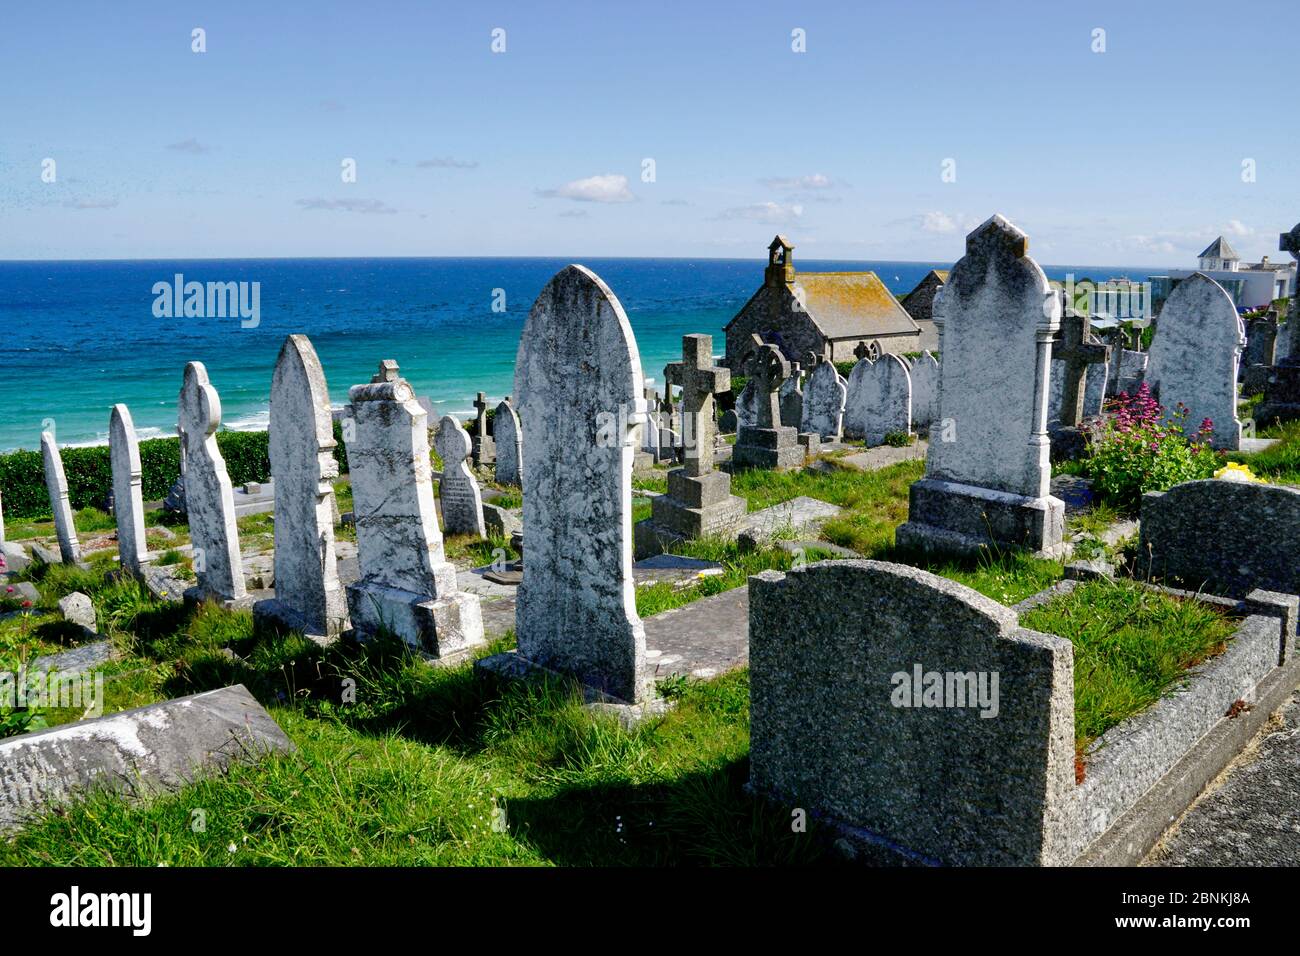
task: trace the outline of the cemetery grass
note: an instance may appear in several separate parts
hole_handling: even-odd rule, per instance
[[[176,793],[136,802],[101,794],[51,813],[0,846],[0,863],[11,865],[707,865],[804,864],[831,858],[814,824],[806,834],[792,834],[787,813],[747,796],[748,686],[743,670],[708,682],[679,681],[664,689],[678,701],[672,713],[630,731],[583,708],[577,689],[567,683],[505,684],[466,665],[439,670],[414,659],[393,639],[323,649],[299,636],[256,625],[248,612],[156,604],[135,582],[89,581],[85,570],[49,568],[39,582],[50,600],[71,587],[90,592],[101,620],[127,654],[106,682],[108,712],[238,683],[250,688],[299,748],[192,784]],[[341,703],[345,679],[356,681],[355,702]],[[49,713],[50,724],[79,718],[77,714]],[[487,654],[510,646],[507,640],[497,642]]]
[[[1080,584],[1074,590],[1020,616],[1022,626],[1069,639],[1074,646],[1075,714],[1076,751],[1081,755],[1092,742],[1120,722],[1146,709],[1177,683],[1187,669],[1223,651],[1238,622],[1213,606],[1152,591],[1135,581],[1099,579]]]
[[[1257,453],[1229,453],[1227,459],[1248,464],[1255,474],[1271,482],[1300,485],[1300,420],[1275,425],[1261,431],[1261,437],[1270,437],[1280,439],[1276,445]]]

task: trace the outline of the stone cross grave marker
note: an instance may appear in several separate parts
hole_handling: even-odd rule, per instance
[[[934,316],[944,344],[939,402],[942,434],[929,445],[925,477],[911,485],[908,522],[896,529],[898,545],[928,552],[974,553],[991,543],[1019,547],[1055,557],[1063,550],[1064,503],[1051,495],[1047,411],[1051,340],[1059,325],[1061,302],[1039,265],[1027,254],[1028,238],[1001,215],[990,218],[967,237],[966,255],[955,265]]]
[[[347,594],[338,577],[334,531],[334,480],[338,475],[330,398],[323,368],[310,340],[304,334],[287,335],[279,353],[273,375],[270,404],[269,449],[274,486],[274,602],[259,602],[255,609],[317,638],[333,638],[348,628]]]
[[[676,386],[682,389],[682,429],[685,452],[684,465],[686,474],[695,478],[713,471],[715,422],[714,409],[714,396],[730,389],[730,373],[728,369],[713,364],[711,335],[697,335],[683,336],[682,361],[671,363],[665,367],[666,383],[669,387]]]
[[[236,601],[246,596],[231,480],[214,435],[222,419],[219,395],[210,383],[205,366],[200,362],[191,362],[186,366],[178,403],[178,414],[185,456],[185,490],[190,532],[194,550],[194,571],[198,582],[196,597],[212,597],[222,601]]]
[[[529,423],[529,439],[524,447],[523,522],[529,544],[516,606],[517,657],[525,663],[568,674],[605,695],[630,704],[643,704],[654,695],[647,669],[644,627],[636,611],[632,571],[631,480],[637,430],[644,420],[643,371],[632,328],[617,297],[593,272],[579,265],[569,265],[551,279],[535,301],[522,334],[517,355],[514,390],[522,419]],[[505,660],[490,659],[482,666],[511,668]]]
[[[734,467],[756,467],[774,469],[797,467],[803,464],[806,450],[798,443],[798,428],[782,425],[779,391],[782,384],[790,375],[790,365],[776,346],[763,343],[758,335],[753,335],[748,389],[752,387],[755,410],[753,425],[743,425],[739,430],[732,458]]]
[[[487,400],[484,392],[478,392],[474,401],[473,405],[476,410],[476,434],[473,439],[472,449],[473,453],[472,459],[475,467],[479,467],[490,463],[494,460],[494,441],[488,436],[487,417]]]
[[[347,588],[352,623],[361,634],[370,635],[385,627],[424,653],[443,661],[459,660],[485,641],[479,596],[457,590],[456,567],[446,560],[442,533],[439,528],[432,485],[427,416],[394,361],[385,360],[371,382],[349,389],[357,433],[347,447],[353,489],[360,579]]]
[[[1214,424],[1210,441],[1215,449],[1238,450],[1241,442],[1241,423],[1237,416],[1237,372],[1240,355],[1245,345],[1245,325],[1227,291],[1210,277],[1198,272],[1181,282],[1170,295],[1161,312],[1159,324],[1151,346],[1145,380],[1170,417],[1180,402],[1189,410],[1184,426],[1189,435],[1196,432],[1206,417]]]
[[[780,415],[779,390],[782,384],[790,376],[790,366],[776,346],[762,343],[761,339],[755,334],[753,355],[750,368],[750,378],[755,384],[756,395],[755,410],[755,428],[769,429],[781,426]]]
[[[520,420],[510,401],[510,395],[506,397],[497,407],[494,419],[494,450],[496,454],[495,477],[498,484],[518,486],[521,484],[522,467],[522,430]]]
[[[440,493],[444,531],[448,534],[473,534],[480,538],[486,538],[481,493],[467,460],[472,448],[471,438],[455,416],[443,415],[435,436],[435,447],[443,463]]]
[[[1089,372],[1089,366],[1105,363],[1109,357],[1109,347],[1091,342],[1089,334],[1089,320],[1087,316],[1073,313],[1062,317],[1059,338],[1052,344],[1053,374],[1061,374],[1061,400],[1060,421],[1063,426],[1078,426],[1084,418],[1085,391],[1084,381]]]
[[[148,560],[142,493],[142,469],[137,437],[130,412],[126,404],[115,404],[110,415],[109,438],[111,471],[120,565],[133,573],[139,573],[143,564]]]
[[[41,444],[46,484],[52,508],[62,563],[75,564],[81,560],[81,552],[70,502],[68,485],[59,449],[51,432],[46,431],[41,433]]]

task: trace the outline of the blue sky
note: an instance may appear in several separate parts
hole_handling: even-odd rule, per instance
[[[1182,266],[1221,232],[1246,256],[1277,255],[1277,235],[1300,219],[1300,148],[1295,92],[1281,78],[1293,71],[1296,18],[1293,0],[1237,6],[1194,2],[601,3],[231,2],[11,3],[6,3],[0,46],[0,258],[87,258],[492,255],[753,257],[781,230],[805,257],[951,261],[961,255],[963,234],[996,210],[1026,229],[1040,261],[1064,264]],[[193,28],[205,29],[207,53],[191,52]],[[356,183],[342,182],[342,161],[356,160]],[[495,28],[505,29],[505,53],[491,52]],[[806,31],[806,53],[791,50],[795,29]],[[54,183],[41,181],[46,158],[56,161]],[[1105,30],[1105,53],[1092,52],[1097,28]],[[955,160],[955,182],[940,179],[947,159]],[[1255,182],[1242,182],[1245,160],[1254,160]],[[641,180],[646,158],[654,159],[654,182]]]

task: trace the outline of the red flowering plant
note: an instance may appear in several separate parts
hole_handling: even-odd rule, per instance
[[[1107,409],[1112,413],[1091,424],[1088,436],[1088,452],[1084,462],[1084,473],[1091,479],[1094,492],[1117,507],[1127,510],[1136,509],[1144,492],[1164,490],[1182,482],[1211,477],[1220,461],[1208,442],[1214,426],[1209,419],[1203,420],[1195,433],[1188,436],[1185,425],[1189,410],[1180,402],[1170,414],[1152,397],[1148,385],[1143,382],[1133,396],[1122,392]]]

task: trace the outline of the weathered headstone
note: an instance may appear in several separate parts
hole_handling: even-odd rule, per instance
[[[448,534],[471,534],[481,538],[486,536],[483,513],[481,492],[468,464],[472,443],[469,435],[454,416],[446,415],[441,418],[435,437],[435,447],[444,465],[439,487],[444,532]]]
[[[735,410],[737,418],[737,433],[741,426],[757,426],[759,398],[759,388],[757,382],[751,378],[746,383],[735,403]]]
[[[1243,356],[1242,365],[1246,368],[1257,365],[1272,366],[1275,362],[1278,331],[1278,316],[1276,311],[1270,310],[1265,315],[1256,317],[1247,322],[1247,343]]]
[[[1257,588],[1289,594],[1300,594],[1300,562],[1296,556],[1296,543],[1300,538],[1300,490],[1286,486],[1212,479],[1181,483],[1164,492],[1148,492],[1142,499],[1138,556],[1141,574],[1170,578],[1192,590],[1204,590],[1224,596],[1242,598]]]
[[[1085,415],[1085,401],[1086,397],[1085,378],[1109,360],[1109,347],[1091,340],[1088,317],[1071,311],[1062,318],[1059,336],[1052,344],[1051,375],[1054,395],[1060,395],[1055,410],[1049,401],[1049,421],[1058,421],[1064,427],[1080,426]]]
[[[848,379],[844,423],[844,435],[849,438],[864,439],[869,446],[884,444],[885,436],[894,433],[911,433],[912,391],[910,374],[906,363],[896,355],[888,353],[876,360],[863,357],[854,367]]]
[[[818,434],[823,441],[838,441],[842,438],[843,419],[847,390],[847,385],[831,362],[823,362],[815,366],[804,389],[803,404],[803,415],[800,427],[801,432]]]
[[[69,490],[60,452],[52,434],[48,432],[41,432],[41,443],[45,480],[50,500],[62,562],[72,564],[81,561],[81,551],[69,498]]]
[[[707,335],[685,335],[683,339],[683,361],[669,365],[665,371],[668,385],[682,388],[682,418],[684,442],[684,467],[668,472],[668,492],[652,500],[652,517],[638,523],[635,530],[637,556],[643,557],[658,553],[668,542],[722,532],[734,527],[746,513],[745,499],[730,495],[730,475],[714,469],[714,395],[730,390],[730,371],[713,365],[712,338]]]
[[[507,397],[497,407],[494,419],[494,441],[496,457],[495,479],[498,484],[517,486],[521,484],[522,466],[522,431],[519,418]]]
[[[98,790],[117,791],[136,798],[163,789],[174,790],[205,774],[222,771],[232,763],[248,762],[273,752],[291,753],[295,748],[283,731],[241,684],[161,703],[0,740],[0,833],[10,833],[40,814]]]
[[[1070,862],[1069,823],[1075,787],[1073,649],[1069,640],[1020,628],[1015,612],[962,585],[915,568],[879,561],[823,561],[786,574],[768,570],[750,579],[750,783],[755,791],[832,823],[861,850],[950,865],[1050,865]],[[954,339],[945,339],[945,367],[953,356]]]
[[[1264,397],[1256,408],[1255,419],[1259,425],[1300,418],[1300,289],[1294,289],[1289,304],[1287,320],[1279,329],[1275,362],[1262,385]],[[1300,223],[1290,231],[1280,236],[1279,248],[1300,261]]]
[[[1240,355],[1245,343],[1245,327],[1229,294],[1214,280],[1199,272],[1180,282],[1165,302],[1152,344],[1145,380],[1170,417],[1180,403],[1189,410],[1184,427],[1189,434],[1197,431],[1203,419],[1209,418],[1214,425],[1210,441],[1214,449],[1240,449],[1242,424],[1237,418],[1237,372]]]
[[[246,596],[231,480],[214,436],[222,418],[219,395],[211,385],[203,362],[190,362],[186,367],[178,404],[178,414],[185,456],[185,480],[186,502],[194,559],[193,567],[198,583],[191,596],[199,600],[213,598],[222,601],[238,601]]]
[[[488,435],[487,402],[485,393],[478,392],[473,404],[476,411],[476,431],[472,444],[472,458],[474,467],[480,467],[494,462],[495,450],[493,438]]]
[[[517,655],[523,662],[570,675],[584,684],[621,701],[640,705],[653,695],[647,671],[644,628],[636,612],[632,572],[631,479],[636,430],[644,418],[641,362],[629,321],[615,295],[592,271],[572,264],[552,277],[534,304],[523,331],[517,355],[514,391],[522,419],[529,423],[529,439],[524,448],[524,524],[528,538],[528,554],[518,592],[516,613]],[[511,665],[490,658],[487,667]]]
[[[349,627],[346,594],[338,576],[334,532],[334,492],[332,482],[338,475],[330,400],[323,368],[311,343],[305,335],[289,335],[282,345],[274,371],[270,397],[269,453],[274,485],[274,600],[258,602],[254,611],[318,638],[334,638]]]
[[[802,411],[804,396],[802,385],[803,378],[800,365],[796,363],[791,363],[791,375],[782,385],[778,394],[778,399],[780,411],[780,424],[784,426],[799,428],[802,420]]]
[[[1145,377],[1149,357],[1149,353],[1120,348],[1113,348],[1108,379],[1106,386],[1106,396],[1111,397],[1123,394],[1130,396],[1134,395]]]
[[[912,362],[909,371],[911,386],[912,410],[912,425],[919,427],[932,425],[937,419],[939,410],[940,370],[938,361],[927,349]]]
[[[365,636],[385,628],[426,654],[444,661],[459,660],[485,641],[479,597],[457,590],[456,567],[446,560],[442,533],[439,529],[432,483],[427,417],[393,360],[385,360],[371,382],[350,388],[356,435],[347,447],[353,490],[360,578],[347,588],[352,624]]]
[[[1049,439],[1046,431],[1048,368],[1052,336],[1058,327],[1061,305],[1039,265],[1027,255],[1027,236],[1004,218],[995,215],[968,236],[965,256],[954,267],[934,315],[944,343],[940,397],[941,434],[930,441],[925,477],[911,485],[908,522],[896,529],[897,544],[925,551],[977,552],[988,545],[1011,545],[1054,556],[1063,550],[1064,504],[1050,495]]]
[[[1085,377],[1084,416],[1090,418],[1098,417],[1103,413],[1109,378],[1111,364],[1109,360],[1104,363],[1090,367]]]
[[[111,472],[120,566],[136,574],[149,558],[146,537],[142,491],[142,469],[136,433],[128,407],[124,404],[115,404],[110,415],[109,436]]]
[[[753,425],[742,424],[738,431],[737,441],[733,449],[732,462],[737,468],[754,467],[772,469],[781,469],[801,466],[805,459],[805,449],[798,444],[797,428],[782,426],[778,393],[782,384],[789,376],[790,366],[776,346],[764,343],[755,334],[750,369],[750,384],[754,387],[755,421]]]

